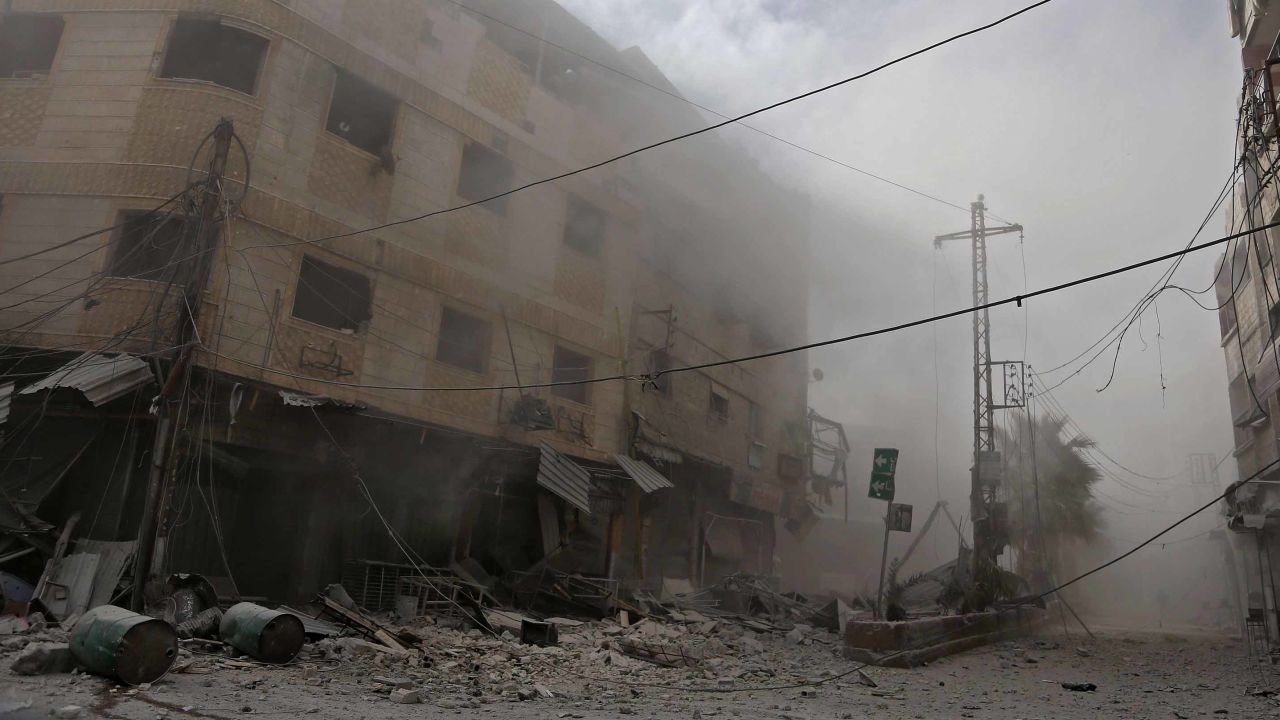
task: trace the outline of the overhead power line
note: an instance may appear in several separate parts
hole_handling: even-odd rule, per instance
[[[552,183],[599,168],[648,151],[704,134],[766,112],[831,90],[859,80],[948,44],[993,28],[1049,3],[1054,0],[1040,0],[985,24],[948,37],[854,75],[695,130],[642,146],[597,162],[558,174],[523,184],[485,198],[370,227],[308,240],[300,240],[266,246],[247,246],[245,250],[261,247],[281,247],[314,244],[353,236],[407,224],[485,204],[539,186]]]
[[[1265,465],[1247,478],[1231,485],[1224,491],[1201,506],[1154,535],[1124,553],[1053,588],[1037,597],[1043,598],[1054,592],[1065,588],[1117,563],[1134,554],[1205,510],[1213,506],[1233,492],[1237,488],[1243,485],[1256,480],[1280,464],[1280,458]]]
[[[650,373],[618,374],[580,380],[525,384],[453,387],[432,387],[364,384],[314,378],[295,374],[213,353],[219,357],[250,367],[283,376],[305,379],[330,385],[371,389],[417,391],[480,391],[521,390],[592,384],[622,380],[654,381],[663,376],[677,373],[695,371],[771,358],[896,332],[968,314],[977,311],[1013,304],[1021,305],[1026,300],[1121,274],[1223,244],[1258,231],[1280,226],[1280,220],[1243,232],[1237,233],[1144,260],[1036,290],[971,307],[963,308],[910,321],[854,334],[751,355],[668,369]]]
[[[573,56],[602,69],[725,120],[729,120],[730,116],[625,71],[523,28],[500,19],[457,0],[446,0],[452,4],[471,14],[478,16]],[[789,140],[752,125],[738,123],[744,128],[817,158],[824,160],[865,176],[924,198],[966,213],[971,212],[968,206],[952,202],[858,167]],[[1014,222],[988,211],[988,215],[1010,224]]]

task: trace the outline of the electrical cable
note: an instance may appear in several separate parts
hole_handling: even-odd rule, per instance
[[[71,245],[81,241],[107,233],[124,226],[127,221],[122,221],[109,227],[101,228],[56,244],[17,257],[0,260],[0,266],[11,264],[43,255]],[[155,210],[163,208],[186,193],[188,189],[184,189],[166,199],[161,205],[157,206]]]
[[[1121,463],[1107,453],[1095,442],[1087,450],[1094,451],[1120,469],[1138,478],[1164,484],[1179,486],[1184,484],[1166,482],[1181,476],[1182,472],[1169,475],[1151,475],[1135,471]],[[1067,411],[1061,401],[1048,390],[1041,390],[1036,396],[1047,401],[1051,409],[1056,409],[1061,419],[1066,425],[1070,425],[1080,436],[1088,438],[1093,441],[1094,436],[1086,431]]]
[[[553,41],[476,9],[456,0],[444,0],[467,12],[503,26],[615,74],[722,119],[728,120],[730,116],[647,81]],[[968,214],[971,208],[954,203],[895,181],[859,168],[746,123],[738,123],[742,127],[800,151],[929,200]],[[988,215],[1008,224],[1016,224],[989,211]]]
[[[1229,194],[1234,185],[1236,176],[1243,169],[1243,156],[1236,153],[1240,145],[1240,135],[1244,117],[1244,99],[1247,95],[1247,80],[1241,87],[1241,100],[1236,120],[1236,138],[1233,142],[1233,166],[1215,201],[1188,242],[1187,247],[1192,245]],[[1074,357],[1067,361],[1044,371],[1046,375],[1056,372],[1070,365],[1095,349],[1130,319],[1133,314],[1139,310],[1147,298],[1163,284],[1171,280],[1181,262],[1171,265],[1157,280],[1130,310],[1096,341]]]
[[[1035,290],[1030,292],[944,313],[844,336],[750,355],[655,371],[645,374],[617,374],[585,379],[538,383],[479,386],[444,387],[367,384],[321,379],[298,375],[225,356],[219,357],[262,371],[336,386],[388,390],[423,391],[483,391],[516,390],[591,384],[623,380],[652,382],[665,375],[696,371],[765,359],[854,341],[895,332],[1010,304],[1020,304],[1029,299],[1086,284],[1223,244],[1256,231],[1280,226],[1280,220],[1247,232],[1229,235],[1168,253]]]
[[[1080,581],[1127,558],[1205,510],[1213,506],[1231,494],[1238,488],[1257,479],[1280,464],[1280,458],[1268,463],[1247,478],[1231,485],[1224,491],[1212,499],[1146,540],[1118,556],[1057,586],[1051,592],[1063,589]],[[1042,599],[1049,593],[1044,593],[1037,597]]]
[[[985,24],[948,37],[854,75],[695,130],[657,141],[582,167],[526,183],[481,199],[370,227],[308,240],[301,240],[278,244],[272,247],[281,247],[320,243],[407,224],[491,202],[541,185],[548,184],[590,171],[657,148],[710,132],[772,110],[831,90],[862,79],[898,64],[964,38],[986,31],[1052,2],[1054,0],[1039,0],[1020,9]],[[263,246],[251,246],[245,250]]]

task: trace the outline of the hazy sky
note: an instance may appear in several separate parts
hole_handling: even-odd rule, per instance
[[[1026,225],[1025,262],[1032,289],[1176,249],[1186,243],[1230,171],[1236,96],[1240,83],[1239,46],[1229,35],[1225,2],[1199,0],[1058,0],[1005,25],[827,93],[752,119],[751,123],[799,144],[962,205],[984,192],[991,210]],[[618,47],[639,45],[691,99],[723,112],[741,112],[852,74],[1023,6],[1024,0],[803,2],[799,0],[561,0]],[[814,196],[812,337],[817,340],[969,305],[969,253],[961,244],[934,253],[932,236],[968,228],[967,213],[906,193],[738,128],[724,135],[747,146],[771,171]],[[902,448],[900,498],[926,511],[935,499],[935,419],[942,496],[964,510],[971,445],[971,326],[968,317],[887,337],[831,348],[811,357],[828,378],[813,387],[812,405],[848,423],[857,446],[892,445]],[[1126,341],[1111,389],[1097,393],[1110,369],[1109,355],[1054,393],[1106,452],[1137,471],[1155,475],[1181,472],[1188,452],[1230,452],[1225,370],[1215,316],[1169,293],[1159,302],[1160,337],[1154,312]],[[1106,331],[1148,288],[1160,270],[1138,272],[992,312],[996,359],[1023,358],[1042,370],[1066,361]],[[1114,500],[1113,532],[1130,539],[1193,503],[1188,494],[1129,477],[1161,497],[1137,495],[1108,480],[1100,489]],[[992,240],[992,296],[1003,297],[1023,290],[1022,260],[1016,234]],[[866,456],[853,457],[854,514],[881,513],[883,505],[865,499]],[[1188,258],[1178,277],[1193,287],[1210,283],[1214,256],[1207,252]],[[1204,237],[1220,237],[1225,222],[1215,217]],[[1235,478],[1234,461],[1223,463],[1224,482]]]

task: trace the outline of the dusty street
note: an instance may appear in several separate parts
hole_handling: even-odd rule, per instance
[[[1059,633],[980,649],[913,670],[868,668],[876,689],[859,682],[856,673],[811,687],[777,688],[847,672],[856,665],[836,656],[835,636],[817,630],[808,644],[794,646],[781,637],[765,637],[749,658],[730,654],[742,641],[724,640],[725,656],[708,658],[698,669],[661,668],[628,659],[621,661],[587,639],[569,635],[560,647],[540,649],[443,630],[432,636],[420,667],[409,666],[387,654],[371,652],[326,662],[315,647],[289,667],[268,667],[203,655],[184,658],[186,667],[145,688],[129,689],[87,674],[18,677],[5,670],[0,694],[9,717],[42,717],[62,707],[61,716],[141,719],[311,715],[318,718],[503,717],[522,718],[689,717],[808,718],[1095,718],[1280,717],[1280,703],[1258,690],[1277,686],[1275,669],[1247,661],[1241,642],[1211,638],[1108,633],[1095,642]],[[398,704],[390,698],[395,681],[418,690],[421,704]],[[1097,692],[1068,691],[1060,682],[1096,683]],[[762,688],[751,692],[720,692],[745,685]],[[693,685],[717,691],[701,693],[678,688]]]

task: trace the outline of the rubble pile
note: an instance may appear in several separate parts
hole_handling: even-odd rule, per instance
[[[178,632],[177,652],[165,669],[171,674],[237,673],[239,686],[249,689],[281,683],[314,688],[314,695],[353,695],[399,704],[429,703],[444,708],[465,708],[500,702],[534,702],[552,698],[571,703],[626,703],[645,692],[678,692],[686,688],[750,687],[814,681],[849,668],[838,656],[839,639],[832,631],[797,620],[817,611],[799,599],[755,601],[755,616],[720,611],[704,592],[694,604],[683,596],[667,603],[649,596],[605,619],[541,618],[499,608],[461,607],[446,613],[399,619],[392,613],[370,613],[357,606],[340,586],[334,586],[306,610],[281,606],[277,611],[243,602],[226,609],[189,609],[182,621],[137,615],[109,606],[94,608],[81,618],[131,618],[131,623],[170,622]],[[82,628],[67,630],[38,623],[0,642],[0,661],[17,674],[68,674],[67,683],[93,682],[84,670],[127,684],[140,685],[123,672],[105,669],[76,650]],[[297,625],[307,640],[284,661],[270,662],[268,646]],[[245,636],[246,618],[259,635]],[[752,589],[753,595],[772,592],[762,586]],[[295,625],[278,628],[281,618]]]

